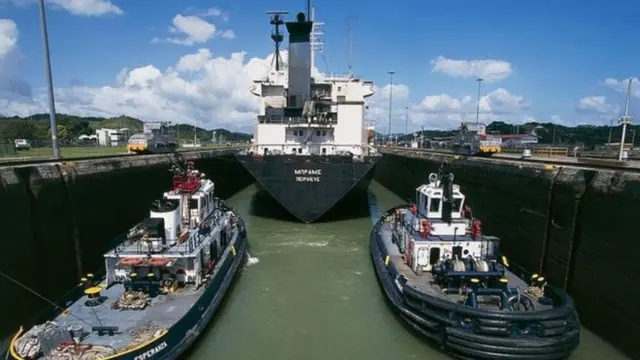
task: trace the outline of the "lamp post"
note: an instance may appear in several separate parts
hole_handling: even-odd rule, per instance
[[[408,112],[409,108],[407,105],[405,108],[405,134],[408,135]]]
[[[389,120],[388,118],[389,124],[388,137],[391,142],[391,128],[392,108],[392,95],[393,91],[392,90],[393,80],[393,76],[396,72],[394,70],[390,70],[387,72],[389,75],[389,92],[390,90],[389,97]]]
[[[477,105],[476,124],[480,123],[479,122],[479,116],[480,100],[481,88],[481,84],[484,80],[483,78],[479,77],[476,81],[478,82],[478,86]]]
[[[622,161],[625,141],[626,131],[627,125],[632,125],[632,117],[628,115],[630,96],[632,83],[632,79],[629,79],[627,92],[626,99],[624,116],[619,118],[618,123],[622,125],[622,131],[620,147],[619,152],[618,161]]]
[[[53,158],[57,159],[60,157],[60,153],[57,140],[57,130],[55,114],[56,114],[53,87],[49,49],[48,35],[47,31],[45,9],[44,0],[39,0],[39,7],[41,31],[43,40],[43,47],[45,59],[45,70],[48,88],[48,96],[50,120],[52,147],[52,152]]]

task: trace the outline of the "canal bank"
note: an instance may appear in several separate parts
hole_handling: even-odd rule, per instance
[[[502,238],[501,249],[512,261],[534,272],[539,272],[554,284],[566,288],[575,299],[583,324],[634,358],[640,357],[640,349],[633,345],[640,334],[640,314],[636,310],[635,302],[640,296],[640,274],[635,263],[636,253],[640,247],[634,218],[640,211],[640,178],[639,174],[561,167],[553,167],[542,164],[518,163],[487,159],[455,158],[450,155],[408,152],[417,158],[388,154],[377,164],[375,179],[400,197],[414,199],[416,187],[427,181],[429,173],[436,172],[444,160],[448,160],[455,175],[455,182],[460,184],[476,217],[482,220],[483,232]]]
[[[114,159],[77,161],[72,163],[61,163],[0,168],[0,224],[3,234],[0,244],[0,270],[50,299],[57,299],[77,283],[81,274],[97,270],[102,264],[101,256],[112,244],[113,239],[145,216],[152,201],[170,188],[172,176],[170,165],[177,160],[193,160],[197,169],[207,174],[216,184],[217,196],[226,198],[252,183],[252,178],[235,159],[233,149],[170,155],[130,156]],[[20,322],[47,304],[43,301],[0,276],[0,285],[7,295],[0,298],[0,308],[4,309],[0,326],[0,339],[15,330]]]

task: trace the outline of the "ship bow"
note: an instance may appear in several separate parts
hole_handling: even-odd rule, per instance
[[[238,159],[254,177],[261,187],[294,216],[304,222],[309,223],[314,221],[326,213],[343,198],[352,191],[366,190],[371,180],[372,170],[377,162],[379,157],[374,156],[357,159],[350,157],[326,156],[295,156],[273,155],[269,156],[238,155]]]

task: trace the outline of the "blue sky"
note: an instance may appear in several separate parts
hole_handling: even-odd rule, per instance
[[[565,124],[608,124],[611,118],[619,115],[624,103],[625,79],[638,77],[637,19],[640,14],[640,3],[629,1],[460,1],[403,1],[378,4],[362,0],[325,0],[316,4],[317,19],[326,23],[324,59],[318,55],[315,62],[320,72],[346,73],[348,62],[348,23],[353,22],[353,64],[356,75],[374,81],[379,89],[370,102],[368,116],[386,130],[389,91],[387,69],[394,69],[394,131],[404,131],[405,106],[409,108],[410,128],[453,128],[462,117],[475,118],[477,75],[487,79],[482,85],[481,117],[485,122],[500,120],[513,123],[554,121]],[[258,99],[248,93],[250,78],[262,75],[269,63],[268,57],[273,50],[266,10],[284,9],[290,12],[289,19],[306,7],[306,1],[281,0],[272,2],[202,1],[46,0],[57,112],[102,116],[131,115],[147,120],[161,119],[246,130],[251,130],[251,123],[256,114]],[[46,111],[45,83],[37,2],[33,0],[0,0],[0,114],[21,115]],[[631,112],[640,105],[640,84],[635,79]]]

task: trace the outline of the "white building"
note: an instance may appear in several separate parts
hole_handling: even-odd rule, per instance
[[[115,129],[102,128],[96,130],[97,142],[99,146],[122,146],[125,140],[124,135],[128,130],[127,128]]]

